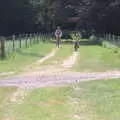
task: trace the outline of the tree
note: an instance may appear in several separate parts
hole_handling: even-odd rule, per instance
[[[23,32],[30,32],[45,31],[49,31],[54,30],[57,25],[61,25],[64,28],[70,29],[72,27],[81,29],[94,30],[97,32],[119,32],[120,30],[120,23],[119,25],[120,17],[119,11],[120,9],[120,1],[118,0],[67,0],[9,0],[11,1],[5,0],[1,0],[0,3],[0,16],[1,14],[0,21],[0,33],[1,35],[5,34],[9,34]],[[76,22],[77,24],[68,23],[68,19],[72,17],[79,17],[80,19],[81,20]]]
[[[10,34],[16,32],[16,33],[21,32],[27,32],[32,30],[33,28],[33,24],[32,24],[35,18],[35,13],[33,9],[32,5],[29,0],[9,0],[11,1],[5,0],[1,0],[0,3],[0,16],[1,14],[0,21],[0,34]]]

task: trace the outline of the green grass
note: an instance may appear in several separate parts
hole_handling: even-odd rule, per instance
[[[16,89],[17,88],[11,87],[0,87],[0,119],[2,120],[3,115],[4,113],[3,108],[4,110],[4,103],[5,105],[9,97]]]
[[[120,53],[116,53],[111,49],[104,48],[99,46],[80,46],[79,51],[79,57],[77,63],[75,64],[73,68],[76,71],[85,72],[102,71],[110,70],[119,69],[120,67]]]
[[[81,83],[76,87],[81,88],[78,90],[73,92],[72,95],[73,98],[76,98],[80,100],[79,104],[78,105],[80,106],[76,106],[76,110],[78,107],[78,110],[76,112],[77,115],[85,117],[84,118],[84,120],[119,120],[120,116],[120,79],[116,80],[112,80],[100,81],[85,82]]]
[[[56,54],[54,54],[56,55],[52,57],[48,60],[44,62],[44,66],[45,65],[51,64],[49,65],[53,64],[53,65],[57,64],[61,64],[63,61],[63,60],[67,59],[71,54],[72,56],[73,50],[72,45],[68,44],[63,44]]]
[[[2,61],[1,59],[0,64],[0,72],[6,72],[13,71],[18,72],[20,71],[25,67],[29,65],[39,59],[40,59],[52,51],[52,50],[55,45],[53,44],[41,44],[43,43],[39,44],[33,45],[31,47],[22,49],[21,50],[16,52],[12,54],[11,55],[10,57],[5,60]]]
[[[4,99],[10,95],[10,94],[16,90],[16,88],[10,87],[0,87],[0,102],[1,104],[3,100],[6,100]]]
[[[70,111],[68,107],[70,106],[67,103],[67,98],[71,91],[71,89],[69,88],[43,88],[41,89],[36,89],[31,92],[25,99],[23,103],[20,105],[14,106],[12,109],[16,112],[10,114],[11,118],[17,120],[65,120],[69,118],[69,113]]]
[[[22,104],[18,105],[18,104],[11,105],[12,112],[9,113],[10,118],[17,120],[79,120],[119,120],[120,116],[120,79],[112,80],[100,81],[96,81],[82,82],[76,85],[77,89],[73,89],[71,86],[67,87],[51,88],[47,88],[33,89],[25,98]]]

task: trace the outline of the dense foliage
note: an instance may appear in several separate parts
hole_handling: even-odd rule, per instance
[[[29,32],[46,31],[54,30],[56,26],[56,25],[60,25],[65,29],[75,28],[82,29],[93,30],[99,32],[113,32],[119,33],[120,31],[120,23],[119,25],[120,17],[120,12],[119,14],[120,6],[120,1],[118,0],[0,0],[0,35],[10,34],[15,33]],[[69,22],[68,19],[73,17],[79,17],[80,19],[79,21],[73,22]]]

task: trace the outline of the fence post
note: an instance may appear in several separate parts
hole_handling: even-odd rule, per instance
[[[27,42],[28,38],[28,34],[26,34],[25,37],[25,45],[26,49],[28,46]]]
[[[108,37],[108,41],[111,41],[111,34],[109,32]]]
[[[36,45],[36,33],[34,33],[34,41]]]
[[[35,35],[35,42],[37,45],[37,32]]]
[[[44,44],[45,42],[45,36],[43,32],[43,35],[42,40]]]
[[[37,32],[37,45],[39,42],[39,34]]]
[[[119,48],[120,46],[120,36],[119,35],[117,41]]]
[[[113,33],[112,38],[112,44],[116,45],[115,44],[115,37]]]
[[[39,32],[38,35],[38,44],[39,42],[39,38],[40,40],[39,36]]]
[[[5,54],[5,40],[4,36],[1,36],[0,41],[0,53],[1,51],[0,55],[1,59],[4,59],[6,57]]]
[[[105,34],[105,39],[107,42],[107,34]]]
[[[19,35],[19,46],[21,49],[21,35]]]
[[[12,36],[13,44],[13,51],[15,51],[15,35]]]
[[[41,33],[39,33],[39,42],[41,42]]]
[[[30,42],[30,47],[32,44],[32,34],[29,34]]]
[[[35,45],[36,41],[35,42],[36,38],[35,36],[36,36],[34,32],[33,36],[34,42],[33,42]]]

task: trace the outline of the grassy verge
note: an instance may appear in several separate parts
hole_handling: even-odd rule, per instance
[[[49,65],[53,64],[53,65],[57,64],[61,64],[65,58],[66,60],[71,54],[72,56],[73,50],[72,45],[68,44],[69,45],[62,45],[60,49],[55,55],[56,56],[54,56],[48,60],[44,62],[44,65],[48,65],[51,64]]]
[[[120,83],[119,79],[117,80],[101,81],[97,81],[81,82],[80,84],[76,84],[76,90],[71,87],[51,88],[49,88],[35,89],[30,92],[28,96],[26,96],[26,97],[21,105],[17,105],[12,108],[12,109],[14,113],[10,113],[11,118],[17,120],[40,120],[38,119],[45,120],[95,120],[119,120],[120,116],[120,88]]]
[[[111,70],[118,69],[120,68],[120,55],[119,53],[115,53],[113,50],[105,48],[103,48],[99,46],[80,46],[79,53],[80,54],[78,60],[78,62],[74,65],[73,69],[77,71],[84,72],[82,71],[86,72],[101,71]]]
[[[36,89],[31,92],[25,99],[23,103],[21,105],[17,105],[17,107],[14,106],[12,109],[17,112],[15,112],[10,114],[11,118],[17,120],[67,120],[65,119],[69,118],[69,112],[70,112],[68,107],[70,106],[68,105],[67,104],[67,97],[70,93],[70,88],[44,88],[42,89]]]
[[[54,44],[41,44],[43,43],[35,45],[34,45],[29,48],[22,49],[19,51],[18,51],[11,55],[11,57],[3,61],[0,61],[0,72],[8,72],[10,71],[15,72],[13,71],[17,72],[21,71],[23,68],[24,67],[25,67],[33,62],[34,62],[39,59],[40,59],[46,55],[50,52],[51,52],[54,46]]]
[[[10,94],[11,95],[16,89],[17,88],[9,87],[0,87],[0,120],[2,120],[3,115],[4,113],[3,108],[4,110],[4,103],[5,105],[7,101]]]
[[[120,116],[120,81],[119,79],[117,80],[96,81],[88,82],[84,82],[78,85],[77,87],[80,88],[79,90],[75,91],[72,93],[72,97],[77,99],[79,100],[78,105],[77,107],[76,105],[76,109],[79,109],[76,112],[77,115],[85,120],[119,120]]]

